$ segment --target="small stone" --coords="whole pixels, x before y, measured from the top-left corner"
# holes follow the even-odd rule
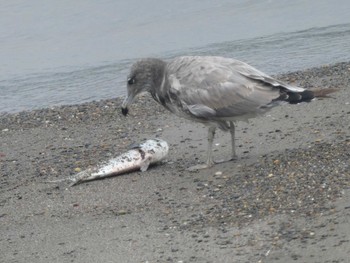
[[[124,210],[120,210],[116,212],[116,214],[117,216],[124,215],[128,214],[128,211]]]
[[[217,171],[217,173],[216,171],[214,175],[217,176],[221,176],[223,174],[222,171]]]
[[[272,162],[276,165],[278,165],[282,162],[281,161],[277,159]]]
[[[267,176],[269,178],[270,178],[274,176],[272,173]]]

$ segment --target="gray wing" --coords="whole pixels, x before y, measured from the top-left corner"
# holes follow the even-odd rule
[[[288,85],[278,81],[259,71],[245,63],[232,59],[217,57],[181,57],[174,60],[168,64],[168,73],[171,97],[176,97],[178,101],[194,115],[201,118],[220,118],[235,117],[244,115],[257,113],[261,109],[268,106],[272,101],[280,96],[280,87],[297,92],[305,91],[304,89]]]

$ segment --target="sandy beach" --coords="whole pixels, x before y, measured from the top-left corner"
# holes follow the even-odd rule
[[[262,117],[237,123],[236,142],[239,160],[220,164],[212,168],[191,173],[185,168],[205,160],[207,142],[207,128],[177,117],[167,112],[146,95],[138,99],[132,106],[128,118],[120,114],[121,98],[54,108],[0,115],[0,262],[196,262],[349,262],[350,242],[350,63],[340,63],[276,76],[289,83],[308,88],[319,87],[340,89],[330,98],[294,105],[285,105],[275,108]],[[63,179],[126,151],[129,145],[154,137],[162,138],[170,144],[167,160],[145,172],[137,172],[69,187],[68,183],[45,183],[49,181]],[[230,155],[230,135],[218,131],[214,145],[214,155],[217,160]]]

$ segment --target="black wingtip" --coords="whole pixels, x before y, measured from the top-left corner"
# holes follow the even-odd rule
[[[296,104],[302,102],[310,102],[315,97],[313,92],[308,90],[304,90],[306,91],[296,93],[290,92],[286,93],[288,94],[288,98],[287,101],[291,104]]]
[[[305,90],[301,92],[295,92],[287,90],[283,90],[278,98],[272,101],[285,101],[291,104],[295,104],[303,102],[309,102],[315,97],[313,92],[309,90]]]
[[[128,108],[123,108],[122,106],[122,113],[125,117],[128,113]]]

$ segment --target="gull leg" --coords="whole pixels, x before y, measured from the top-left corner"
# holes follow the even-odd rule
[[[230,121],[230,129],[231,137],[232,153],[232,160],[238,159],[237,158],[235,147],[235,127],[234,122]]]
[[[190,167],[186,170],[193,171],[194,171],[211,167],[215,164],[214,163],[212,156],[212,147],[215,134],[216,128],[215,126],[210,126],[208,130],[208,138],[207,155],[207,159],[205,164],[201,164]]]
[[[231,158],[224,160],[226,159],[222,160],[218,160],[214,162],[216,163],[222,163],[230,161],[237,159],[237,156],[235,150],[235,126],[233,122],[232,121],[228,122],[230,123],[230,129],[231,139],[232,153]]]
[[[212,156],[212,147],[215,134],[216,128],[215,126],[210,126],[208,130],[208,139],[207,154],[207,158],[206,163],[208,167],[210,167],[214,165],[214,162]]]

